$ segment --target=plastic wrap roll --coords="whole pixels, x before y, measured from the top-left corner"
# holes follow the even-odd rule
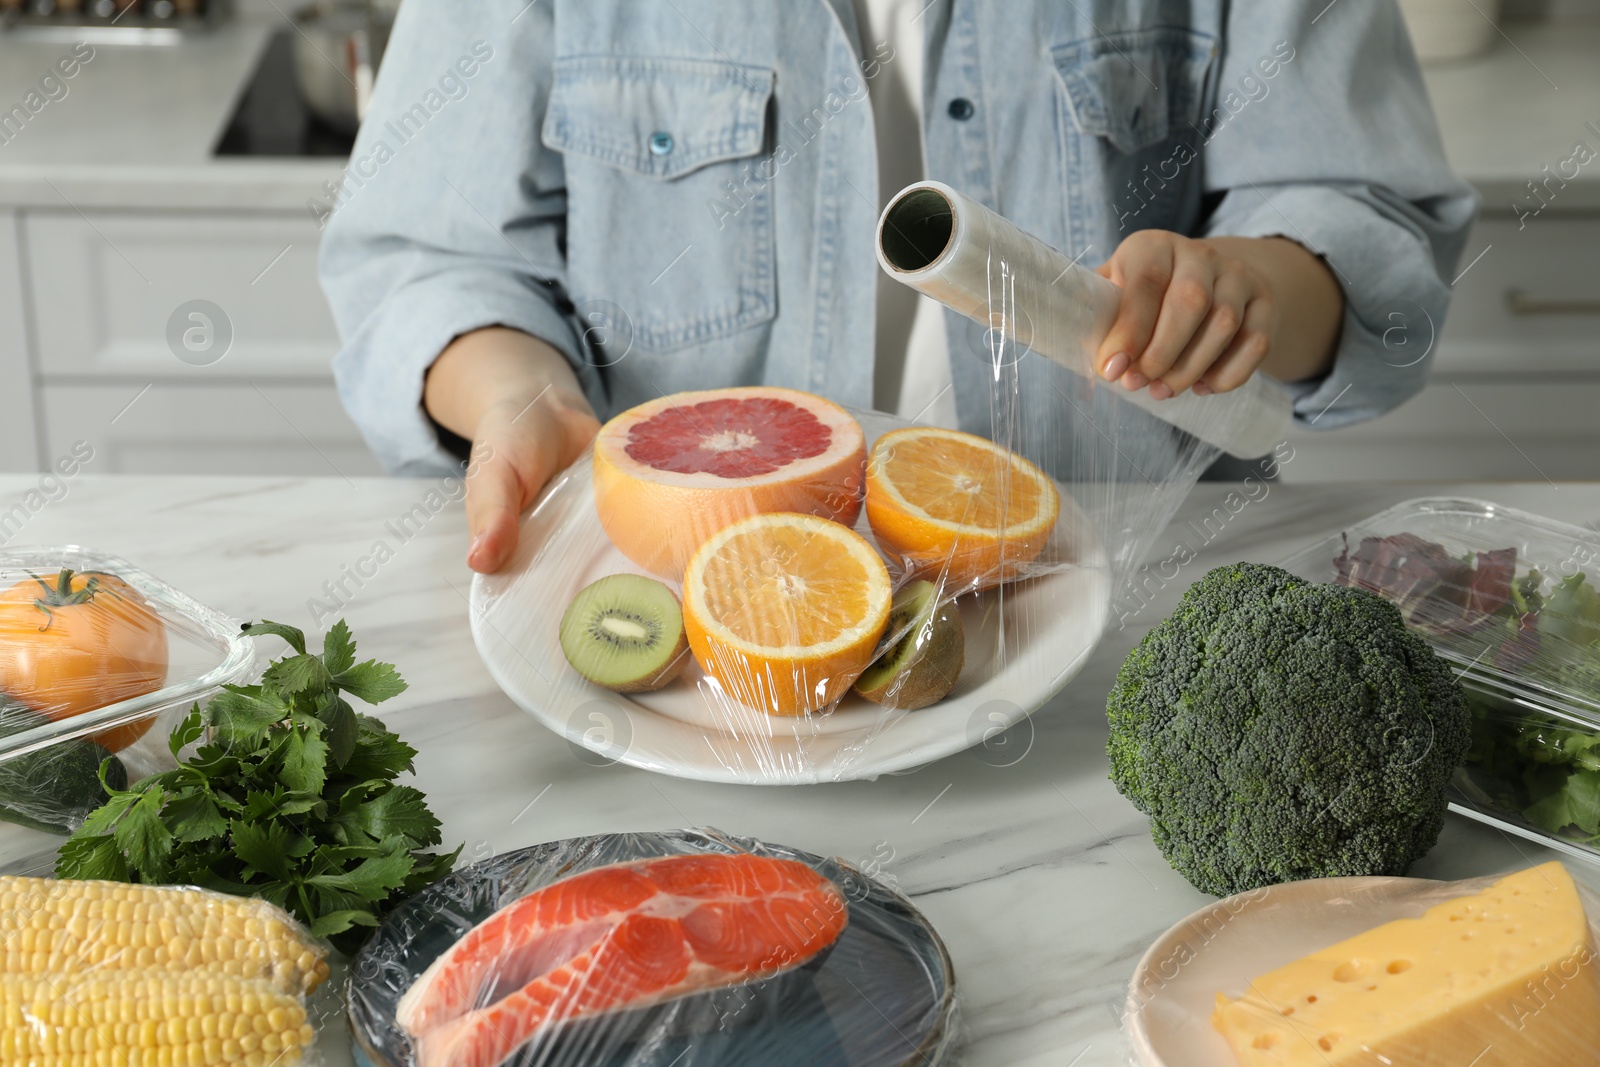
[[[1115,320],[1121,290],[982,205],[939,182],[927,181],[908,186],[886,207],[879,221],[877,246],[880,264],[892,277],[989,328],[1001,330],[1015,342],[1087,378],[1094,374],[1092,358]],[[1265,455],[1286,436],[1291,412],[1289,397],[1277,383],[1259,372],[1237,390],[1203,397],[1189,391],[1162,402],[1143,390],[1125,393],[1125,399],[1188,434],[1243,458]],[[1052,291],[1050,300],[1037,299],[1008,315],[1009,303],[997,288],[1018,285],[1033,293]]]

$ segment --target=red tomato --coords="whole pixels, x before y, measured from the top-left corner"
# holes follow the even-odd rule
[[[65,569],[50,579],[34,577],[0,592],[0,691],[52,719],[61,720],[159,689],[166,683],[169,645],[164,624],[137,591],[115,576],[101,573],[78,573]],[[91,735],[113,752],[125,748],[148,730],[153,720],[148,718]]]

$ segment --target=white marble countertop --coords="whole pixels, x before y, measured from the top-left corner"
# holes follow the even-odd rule
[[[59,87],[20,131],[0,147],[0,207],[270,210],[305,211],[308,198],[322,196],[322,182],[341,178],[342,159],[217,158],[211,154],[271,32],[287,23],[271,16],[230,21],[172,44],[137,45],[91,42],[92,57]],[[0,114],[21,103],[62,58],[73,55],[74,41],[53,31],[49,38],[0,34]]]
[[[1032,746],[1014,766],[994,767],[972,752],[878,781],[787,789],[699,784],[617,766],[590,767],[497,691],[478,659],[468,631],[463,516],[458,505],[439,513],[411,540],[397,545],[384,525],[422,499],[432,483],[400,480],[101,477],[79,475],[60,500],[44,505],[14,534],[11,545],[77,543],[124,556],[208,604],[235,616],[313,625],[307,600],[384,538],[396,554],[355,594],[344,611],[366,655],[396,662],[412,687],[382,710],[382,718],[420,749],[417,780],[443,821],[447,843],[465,842],[464,862],[543,840],[612,831],[707,825],[877,866],[915,900],[946,940],[955,964],[968,1043],[959,1061],[972,1067],[1109,1067],[1126,1063],[1117,1014],[1127,980],[1141,952],[1167,927],[1210,901],[1169,868],[1151,842],[1145,819],[1107,781],[1103,701],[1117,666],[1147,626],[1168,612],[1181,591],[1175,583],[1125,631],[1108,633],[1080,676],[1034,717]],[[1320,536],[1406,498],[1434,495],[1478,496],[1578,523],[1600,521],[1600,484],[1273,486],[1203,551],[1187,575],[1240,559],[1274,561]],[[1440,844],[1413,874],[1449,879],[1497,873],[1556,857],[1553,853],[1452,814]],[[1176,521],[1203,516],[1225,496],[1228,486],[1202,484]],[[38,485],[29,476],[0,475],[0,512]],[[1581,868],[1578,876],[1600,888],[1600,869]]]
[[[342,173],[342,161],[256,158],[217,159],[210,154],[269,32],[283,20],[269,14],[242,18],[172,46],[95,45],[94,59],[69,81],[67,96],[46,104],[21,135],[0,147],[0,206],[305,211],[305,202]],[[1487,55],[1467,61],[1427,68],[1426,76],[1452,164],[1484,194],[1487,209],[1501,212],[1547,164],[1557,168],[1581,139],[1600,152],[1600,135],[1584,125],[1600,118],[1600,20],[1577,19],[1543,23],[1510,23]],[[0,35],[0,110],[10,110],[71,47],[71,42]],[[1587,166],[1560,196],[1561,209],[1600,208],[1599,163]]]

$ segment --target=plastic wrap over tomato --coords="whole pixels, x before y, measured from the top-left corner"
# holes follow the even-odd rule
[[[208,608],[128,561],[89,549],[71,545],[7,549],[0,553],[0,824],[0,858],[0,872],[32,870],[56,843],[33,832],[70,833],[107,799],[106,791],[175,766],[169,731],[188,710],[224,685],[243,682],[254,667],[255,654],[238,621]]]
[[[17,582],[0,594],[0,692],[53,720],[68,718],[159,689],[166,683],[169,656],[166,626],[141,594],[113,573],[77,573],[65,567],[53,575],[39,575]],[[134,742],[152,725],[148,718],[96,733],[92,739],[118,752]]]

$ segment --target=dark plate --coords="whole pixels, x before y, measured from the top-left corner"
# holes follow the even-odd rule
[[[539,1034],[505,1062],[521,1067],[893,1067],[914,1064],[931,1067],[947,1060],[955,1039],[954,977],[948,955],[936,932],[905,898],[840,861],[706,830],[577,838],[530,847],[472,865],[430,886],[402,905],[377,931],[352,964],[346,998],[355,1056],[364,1067],[416,1067],[409,1039],[393,1020],[396,1005],[412,981],[468,930],[514,900],[572,874],[617,862],[680,854],[749,852],[804,862],[835,882],[848,900],[849,922],[837,942],[818,959],[774,978],[683,997],[661,1005],[567,1024]]]

